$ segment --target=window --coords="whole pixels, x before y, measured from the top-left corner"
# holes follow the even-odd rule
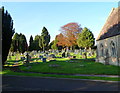
[[[116,55],[116,51],[115,44],[112,40],[110,45],[111,47],[111,56],[115,56]]]

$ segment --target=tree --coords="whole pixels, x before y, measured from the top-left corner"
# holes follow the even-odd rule
[[[32,51],[33,49],[33,38],[31,34],[29,42],[29,51]]]
[[[64,37],[64,41],[66,46],[68,47],[72,47],[77,44],[76,40],[78,39],[78,34],[81,33],[82,28],[80,26],[78,23],[72,22],[74,23],[69,23],[63,26],[62,26],[60,30]]]
[[[64,47],[66,45],[65,38],[62,33],[58,34],[56,37],[58,46],[63,46]]]
[[[13,52],[15,52],[19,51],[19,34],[17,33],[15,33],[13,37],[11,45],[11,49],[9,49]]]
[[[52,45],[54,44],[54,39],[51,43],[50,41],[49,48],[50,49],[52,49]]]
[[[44,52],[47,48],[50,41],[50,35],[48,31],[45,27],[43,27],[41,35],[41,43],[39,43],[39,45],[40,47],[41,45]]]
[[[4,7],[2,7],[2,64],[4,67],[5,62],[7,59],[7,58],[11,44],[12,40],[12,37],[15,31],[15,29],[13,29],[13,21],[11,15],[7,12],[8,11],[4,12]]]
[[[33,44],[34,45],[33,49],[38,51],[39,50],[40,50],[39,42],[40,36],[41,35],[36,35],[34,39]]]
[[[23,52],[27,51],[28,47],[27,41],[25,35],[24,35],[20,33],[19,42],[19,52],[21,53],[25,53]]]
[[[89,29],[85,27],[82,31],[82,33],[80,33],[77,41],[79,47],[88,48],[92,48],[90,47],[94,46],[95,42],[95,39],[93,34]]]
[[[53,40],[53,45],[51,47],[52,49],[57,50],[58,49],[57,42],[57,35],[54,41]]]
[[[27,42],[25,35],[24,36],[21,32],[20,34],[16,33],[15,34],[13,37],[11,45],[11,49],[9,49],[13,52],[15,52],[20,51],[18,52],[22,53],[26,51],[28,47]]]

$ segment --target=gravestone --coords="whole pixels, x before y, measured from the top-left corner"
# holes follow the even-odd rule
[[[30,57],[28,53],[26,55],[26,64],[28,65],[31,57]]]
[[[46,56],[45,52],[43,55],[44,56]]]
[[[20,56],[21,60],[25,60],[25,57],[21,57]]]
[[[62,55],[62,57],[65,57],[65,52],[63,52]]]
[[[89,57],[93,55],[91,55],[91,50],[88,54]]]
[[[55,58],[57,57],[53,54],[51,54],[47,57]]]
[[[42,59],[44,57],[40,55],[39,54],[39,58]]]
[[[82,58],[87,59],[87,53],[85,51],[82,56]]]
[[[46,62],[46,58],[42,58],[42,62]]]
[[[65,55],[65,57],[69,57],[70,56],[69,52],[66,52]]]
[[[48,52],[46,52],[46,57],[48,57]]]
[[[82,55],[82,50],[80,50],[80,55]]]

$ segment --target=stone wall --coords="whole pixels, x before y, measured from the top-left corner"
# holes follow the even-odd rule
[[[119,64],[120,66],[120,35],[119,35],[112,37],[97,41],[97,56],[96,61],[104,64],[118,65]]]
[[[118,53],[118,57],[119,67],[120,65],[120,34],[118,37],[118,51],[117,49]]]

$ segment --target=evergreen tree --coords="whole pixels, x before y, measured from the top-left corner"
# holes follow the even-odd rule
[[[38,51],[39,50],[40,50],[39,42],[40,36],[41,35],[36,35],[33,42],[33,49]]]
[[[19,42],[19,52],[21,53],[25,53],[23,52],[27,51],[27,46],[28,48],[27,41],[25,35],[24,35],[20,33]]]
[[[2,64],[4,67],[5,62],[7,59],[7,58],[11,44],[12,40],[12,37],[15,31],[13,28],[13,21],[11,15],[7,12],[8,11],[4,12],[4,7],[2,7],[1,11],[2,9],[1,13],[2,11]]]
[[[94,46],[95,42],[95,39],[93,34],[89,29],[85,27],[82,31],[82,33],[80,33],[77,41],[79,47],[88,48],[92,48],[90,47]]]
[[[11,50],[12,52],[16,52],[19,51],[19,34],[17,33],[15,33],[12,40],[11,46]]]
[[[58,49],[57,44],[57,39],[55,39],[53,45],[51,47],[52,49],[57,50]]]
[[[41,49],[42,50],[43,50],[42,41],[41,35],[39,38],[39,46]]]
[[[52,45],[54,44],[54,39],[49,45],[49,49],[52,49]]]
[[[43,27],[41,35],[41,43],[43,51],[45,51],[48,47],[48,45],[50,41],[50,35],[48,31],[45,27]],[[39,45],[40,47],[40,44]]]
[[[16,33],[15,34],[13,37],[11,45],[11,50],[12,52],[16,52],[19,51],[21,53],[25,52],[26,50],[27,52],[27,46],[28,48],[27,41],[25,35],[24,36],[21,32],[20,34]]]
[[[29,42],[29,51],[32,51],[33,49],[33,38],[31,34]]]

